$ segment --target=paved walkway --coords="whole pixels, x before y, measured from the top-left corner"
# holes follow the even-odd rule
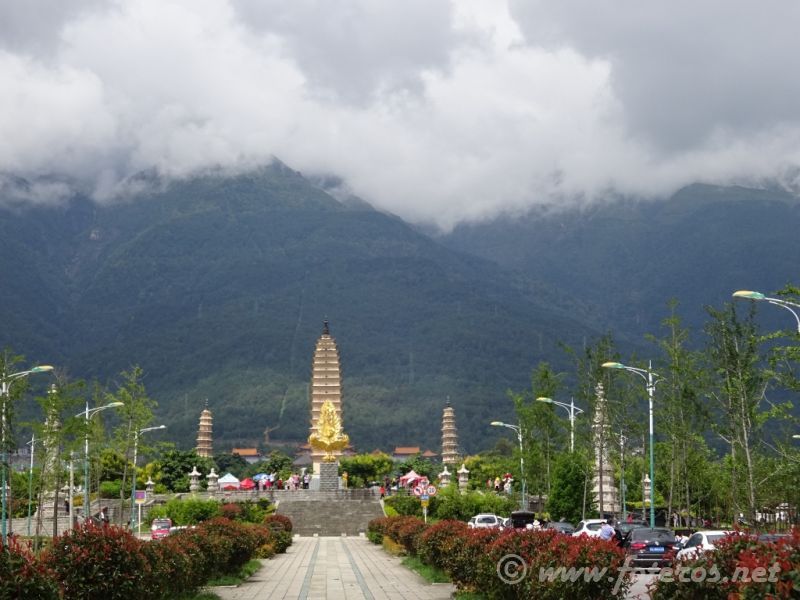
[[[295,539],[286,553],[264,562],[264,566],[249,580],[236,588],[213,588],[213,592],[225,600],[285,599],[315,600],[443,600],[451,597],[455,587],[449,584],[428,584],[415,573],[401,565],[401,559],[392,556],[363,537],[300,537]]]

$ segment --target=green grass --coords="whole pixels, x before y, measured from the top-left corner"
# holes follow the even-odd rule
[[[206,587],[223,586],[232,586],[241,584],[256,572],[262,565],[261,561],[256,559],[249,560],[236,575],[226,575],[211,580],[207,582]]]
[[[414,571],[430,583],[449,583],[450,579],[445,572],[433,566],[424,563],[417,557],[413,556],[409,556],[402,559],[402,564],[406,567]]]

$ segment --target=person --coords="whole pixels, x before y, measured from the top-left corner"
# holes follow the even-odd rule
[[[68,514],[69,514],[70,508],[70,504],[69,499],[65,499],[64,502],[65,513]]]
[[[609,541],[615,537],[615,530],[611,525],[608,520],[603,522],[600,531],[600,538],[605,541]]]
[[[99,513],[98,512],[98,517],[104,527],[109,525],[108,507],[104,505],[101,509]]]
[[[382,484],[380,487],[380,497],[381,499],[385,498],[386,492],[386,490],[384,486]]]

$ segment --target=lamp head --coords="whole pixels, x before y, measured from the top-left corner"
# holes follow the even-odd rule
[[[603,368],[625,369],[625,365],[621,363],[617,362],[606,362],[601,365],[602,369]]]
[[[124,406],[124,403],[122,402],[116,401],[118,402],[114,402],[110,403],[103,408],[108,408]]]
[[[498,421],[492,421],[490,424],[493,426],[502,426],[506,425],[502,422]]]
[[[764,294],[756,291],[744,290],[740,290],[733,293],[732,296],[735,298],[743,298],[753,300],[763,300],[767,297]]]
[[[31,371],[33,373],[45,372],[52,371],[54,367],[50,365],[40,365],[32,368]]]
[[[553,403],[553,401],[551,398],[547,397],[537,397],[536,400],[537,401],[548,403]]]

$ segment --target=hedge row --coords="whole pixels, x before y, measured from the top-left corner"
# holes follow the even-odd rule
[[[0,549],[0,599],[33,598],[45,600],[62,598],[103,599],[131,599],[157,600],[190,595],[214,577],[236,574],[247,561],[254,557],[268,557],[278,552],[284,552],[291,542],[291,532],[272,529],[269,525],[249,525],[218,517],[202,523],[196,527],[180,531],[161,540],[144,542],[134,537],[128,530],[112,526],[100,527],[90,524],[75,529],[55,539],[50,547],[37,558],[15,540],[5,549]]]
[[[800,598],[800,528],[795,528],[790,536],[771,543],[759,542],[755,536],[736,533],[714,543],[716,550],[703,552],[696,557],[675,563],[666,578],[662,573],[652,593],[653,600],[680,599],[694,599],[727,600],[731,598],[758,599]]]
[[[552,530],[538,531],[522,530],[470,529],[462,521],[446,520],[430,525],[413,516],[375,518],[368,526],[368,538],[378,544],[386,536],[426,563],[445,571],[460,590],[479,592],[489,598],[606,598],[623,597],[630,584],[630,574],[619,569],[624,563],[625,553],[611,542],[605,542],[596,538],[566,536]],[[600,577],[582,576],[596,567],[606,569]],[[566,570],[571,568],[577,577],[570,577]],[[554,570],[561,567],[565,569],[563,576]]]

